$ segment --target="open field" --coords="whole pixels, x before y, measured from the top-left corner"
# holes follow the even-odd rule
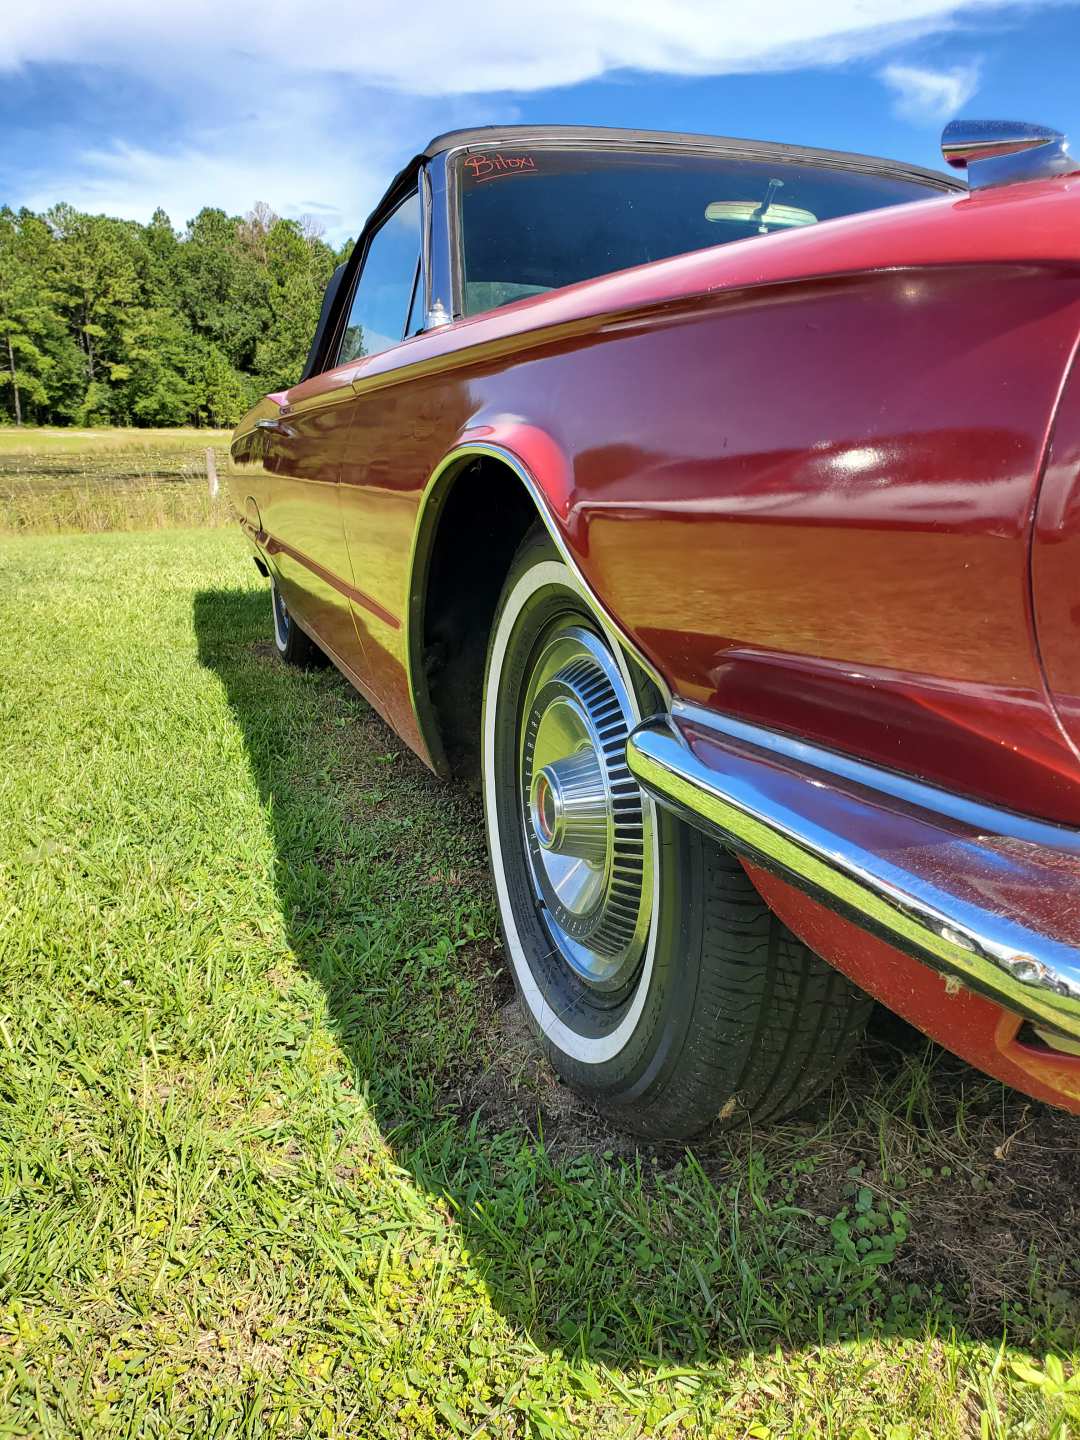
[[[228,430],[64,429],[0,427],[0,534],[13,534],[154,529],[225,524],[230,514],[224,496],[212,501],[207,485],[206,450],[212,446],[222,476],[228,451]]]
[[[1078,1433],[1080,1123],[1009,1092],[895,1027],[882,1026],[842,1085],[792,1123],[758,1134],[709,1135],[692,1149],[636,1146],[606,1128],[551,1079],[523,1033],[496,942],[475,801],[432,780],[333,671],[289,673],[272,654],[267,594],[233,532],[205,531],[25,538],[0,542],[0,603],[5,641],[0,716],[0,1436],[635,1437],[1057,1437]]]

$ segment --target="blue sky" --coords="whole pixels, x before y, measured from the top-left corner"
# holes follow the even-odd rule
[[[940,166],[937,140],[944,121],[956,114],[1029,119],[1057,125],[1080,140],[1080,4],[1057,0],[1018,6],[985,1],[960,7],[934,0],[757,0],[542,0],[498,9],[483,0],[415,0],[407,8],[377,0],[323,7],[271,0],[256,5],[207,0],[158,5],[148,0],[12,0],[0,20],[0,202],[41,209],[57,201],[144,220],[160,204],[179,228],[205,203],[241,213],[263,199],[284,215],[317,217],[333,241],[354,233],[397,166],[434,133],[457,126],[501,121],[586,123],[694,130],[865,151]]]

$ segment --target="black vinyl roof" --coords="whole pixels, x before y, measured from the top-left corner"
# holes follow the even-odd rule
[[[562,125],[512,125],[478,127],[447,132],[434,138],[421,153],[426,160],[451,150],[508,145],[561,144],[574,149],[608,145],[700,151],[748,159],[799,161],[822,166],[890,174],[949,191],[967,190],[964,181],[934,170],[904,162],[852,153],[763,141],[680,132]]]

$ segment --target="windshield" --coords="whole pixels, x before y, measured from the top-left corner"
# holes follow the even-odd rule
[[[633,151],[596,151],[535,148],[468,153],[460,162],[465,314],[477,313],[543,291],[651,261],[727,242],[810,225],[822,220],[924,198],[940,192],[914,180],[796,163],[733,159],[721,156]]]

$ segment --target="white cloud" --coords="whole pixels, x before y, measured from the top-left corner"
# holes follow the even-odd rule
[[[217,71],[225,66],[241,81],[245,67],[268,61],[280,76],[302,71],[346,73],[361,82],[425,96],[513,90],[527,91],[576,83],[622,66],[691,76],[840,61],[875,54],[891,43],[948,26],[959,5],[941,0],[772,0],[764,24],[761,6],[701,0],[539,0],[496,6],[489,0],[460,0],[450,9],[440,0],[413,0],[409,5],[360,0],[312,13],[290,0],[186,0],[183,4],[125,0],[40,0],[34,4],[8,4],[0,21],[0,69],[32,62],[105,63],[166,76],[186,67],[197,84],[200,64]],[[964,10],[993,7],[1000,0],[967,0]]]
[[[0,7],[0,75],[27,67],[97,67],[103,82],[123,76],[165,98],[177,118],[170,134],[88,128],[80,145],[74,124],[43,164],[9,151],[7,199],[39,209],[62,197],[79,206],[145,219],[159,203],[180,224],[206,203],[241,211],[262,197],[284,214],[318,213],[334,240],[354,231],[397,166],[435,130],[516,118],[506,95],[572,84],[622,69],[689,75],[742,73],[844,63],[953,26],[955,14],[997,8],[1004,0],[861,0],[769,0],[768,14],[739,0],[534,0],[496,5],[490,0],[413,0],[407,5],[365,0],[302,8],[293,0],[16,0]],[[892,65],[884,72],[906,108],[945,109],[966,92],[965,70],[941,76]]]
[[[434,132],[448,125],[514,121],[515,107],[501,105],[497,115],[487,102],[437,104],[401,95],[389,97],[327,75],[314,84],[299,76],[271,87],[260,70],[240,83],[209,74],[200,88],[199,102],[172,134],[89,142],[24,175],[9,199],[39,212],[62,198],[80,209],[145,221],[159,205],[180,228],[204,206],[217,206],[231,213],[245,213],[260,199],[288,218],[309,215],[323,226],[328,239],[335,245],[356,232],[398,168]]]
[[[342,210],[357,205],[370,190],[380,161],[389,161],[377,132],[371,136],[371,159],[360,154],[347,166],[340,148],[327,146],[324,137],[333,133],[334,111],[319,98],[283,87],[268,105],[238,90],[232,98],[213,83],[201,91],[205,110],[186,111],[176,134],[141,134],[138,140],[89,138],[44,173],[37,173],[19,200],[37,211],[62,198],[81,209],[143,220],[159,205],[181,226],[205,205],[218,206],[232,213],[247,211],[259,199],[267,199],[279,212],[295,217],[307,212],[318,216],[329,231],[348,224]]]
[[[916,123],[939,123],[951,117],[972,98],[978,88],[979,63],[974,62],[940,71],[902,64],[890,64],[881,71],[881,79],[895,92],[894,107],[897,114]]]
[[[195,135],[173,150],[158,150],[117,141],[109,147],[80,151],[68,167],[40,182],[20,202],[42,211],[61,197],[77,208],[145,221],[159,205],[180,228],[204,206],[217,206],[231,213],[245,213],[260,199],[288,218],[313,217],[334,243],[355,231],[394,171],[397,153],[382,166],[350,157],[321,143],[310,152],[295,143],[284,156],[280,151],[272,174],[259,170],[260,139],[245,129],[216,136]]]

